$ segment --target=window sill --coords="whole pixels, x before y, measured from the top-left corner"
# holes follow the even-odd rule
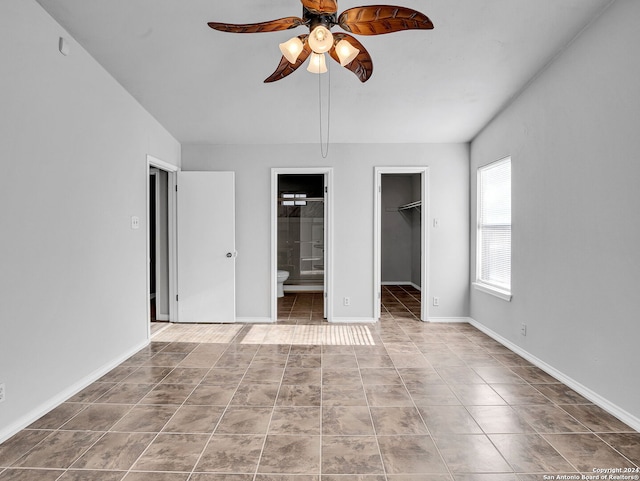
[[[497,297],[506,301],[510,302],[512,298],[511,292],[501,289],[483,283],[476,282],[472,283],[474,288],[481,291]]]

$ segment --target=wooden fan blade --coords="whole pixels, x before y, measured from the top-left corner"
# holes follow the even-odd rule
[[[291,64],[283,55],[278,66],[274,72],[266,79],[265,78],[264,83],[270,83],[284,78],[292,73],[302,65],[311,53],[311,49],[306,41],[308,34],[298,36],[298,38],[304,43],[303,49],[295,63]]]
[[[344,67],[350,70],[358,77],[360,81],[364,83],[371,77],[373,70],[373,64],[370,55],[362,44],[356,39],[348,34],[340,33],[334,33],[334,39],[336,43],[343,39],[348,39],[349,43],[360,51],[355,59]],[[340,60],[334,47],[332,48],[329,53],[332,58],[340,64]]]
[[[332,14],[337,13],[338,8],[336,0],[301,0],[304,7],[311,12],[315,14]]]
[[[373,5],[353,8],[344,11],[339,17],[338,24],[345,30],[352,33],[362,35],[377,35],[412,29],[434,29],[433,23],[427,16],[419,12],[409,8],[385,5]]]
[[[225,32],[238,33],[255,33],[280,31],[294,28],[303,25],[304,23],[303,19],[296,17],[286,17],[278,19],[264,22],[249,24],[227,24],[219,22],[209,22],[208,26],[213,29]]]

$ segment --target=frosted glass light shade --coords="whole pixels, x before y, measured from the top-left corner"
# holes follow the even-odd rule
[[[297,60],[299,56],[303,49],[303,43],[298,37],[294,37],[284,43],[279,44],[279,48],[283,55],[290,63],[294,64]]]
[[[328,51],[332,48],[333,44],[333,35],[325,26],[319,25],[313,29],[308,38],[309,44],[313,52],[320,54]]]
[[[360,50],[352,46],[348,41],[343,39],[338,42],[336,46],[336,52],[340,61],[341,66],[345,66],[354,60],[360,52]]]
[[[310,61],[306,71],[310,71],[308,72],[319,74],[327,72],[327,70],[324,53],[318,54],[313,52],[310,56]]]

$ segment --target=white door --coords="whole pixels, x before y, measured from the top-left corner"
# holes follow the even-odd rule
[[[178,277],[178,322],[206,323],[219,322],[235,322],[235,207],[234,172],[179,172],[178,177],[177,209]]]

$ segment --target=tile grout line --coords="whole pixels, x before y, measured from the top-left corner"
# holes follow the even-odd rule
[[[155,435],[146,447],[131,465],[124,475],[122,479],[123,479],[131,473],[133,468],[138,461],[143,457],[148,450],[158,438],[161,433],[176,415],[180,409],[184,406],[187,400],[193,393],[201,383],[203,378],[207,375],[211,368],[207,372],[193,388],[180,405],[175,411],[167,420],[164,424]],[[150,390],[148,394],[161,384],[163,380],[167,378],[179,365],[185,358],[197,348],[197,345],[193,350],[188,353],[177,365],[172,367],[171,371],[170,371]],[[164,349],[160,350],[157,354],[163,351],[172,344],[170,342]],[[141,405],[140,402],[144,399],[145,395],[134,407]],[[221,357],[219,355],[215,362]],[[148,360],[150,360],[155,356],[151,356],[153,357]],[[206,442],[205,445],[206,448]]]
[[[291,349],[291,344],[289,344],[289,348],[287,354],[287,359],[281,376],[279,385],[274,399],[273,404],[267,425],[267,430],[266,430],[260,453],[258,456],[256,465],[255,472],[252,479],[255,481],[259,473],[260,466],[266,445],[269,432],[275,411],[277,401],[280,391],[282,387],[282,383],[286,370],[287,363],[290,355]],[[259,351],[259,347],[256,353]]]
[[[376,444],[380,458],[384,479],[388,481],[388,476],[386,467],[384,459],[380,445],[376,428],[373,418],[371,410],[371,406],[369,400],[362,375],[362,371],[360,366],[360,362],[356,353],[354,351],[354,356],[358,367],[358,371],[363,388],[366,403],[370,421],[372,426],[373,431]],[[383,346],[388,355],[386,348],[383,342]]]

